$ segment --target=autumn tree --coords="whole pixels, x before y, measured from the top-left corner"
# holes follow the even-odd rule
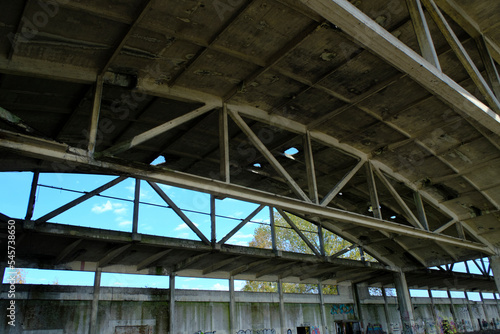
[[[274,219],[276,235],[276,246],[278,250],[308,254],[315,254],[304,241],[290,226],[285,219],[281,216],[279,212],[274,211]],[[317,249],[319,249],[319,238],[317,226],[305,220],[293,215],[288,214],[289,218]],[[330,232],[325,230],[323,235],[325,251],[326,255],[332,255],[352,245],[350,242]],[[255,230],[253,239],[248,245],[252,247],[272,249],[272,244],[271,229],[270,225],[262,225]],[[277,291],[277,282],[247,281],[242,290],[246,291],[273,292]],[[305,284],[283,283],[283,291],[286,293],[317,293],[318,289],[317,285],[313,284]],[[353,249],[340,256],[346,258],[357,260],[361,260],[361,255],[357,246]],[[337,286],[329,286],[327,285],[322,287],[325,294],[337,294]],[[365,260],[370,261],[376,261],[374,258],[365,253]]]

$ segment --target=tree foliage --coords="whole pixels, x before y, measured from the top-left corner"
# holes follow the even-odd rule
[[[308,254],[315,254],[279,213],[274,211],[274,220],[276,229],[276,246],[278,250]],[[350,242],[324,229],[323,236],[325,251],[326,255],[332,255],[352,245]],[[297,227],[309,240],[319,250],[319,239],[317,226],[305,220],[293,215],[288,215],[290,219]],[[271,229],[270,225],[262,225],[255,230],[253,239],[248,246],[254,247],[272,249],[272,244]],[[273,282],[247,281],[242,291],[277,292],[277,283]],[[318,289],[317,285],[313,284],[305,284],[283,283],[283,292],[288,293],[317,293]],[[360,251],[357,247],[339,257],[357,260],[361,259]],[[337,286],[323,285],[323,292],[326,294],[337,294]],[[365,253],[365,260],[370,261],[377,261],[372,257]]]

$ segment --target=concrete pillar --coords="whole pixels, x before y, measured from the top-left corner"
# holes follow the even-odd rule
[[[499,301],[496,296],[496,293],[493,293],[493,294],[496,304],[499,316],[500,316],[500,305]],[[495,327],[496,329],[500,329],[500,328],[497,328],[496,323],[497,323],[495,320]],[[500,322],[500,319],[499,320]]]
[[[328,334],[329,333],[328,330],[326,318],[326,314],[324,306],[324,298],[323,293],[322,286],[321,282],[318,282],[318,289],[320,300],[320,309],[322,325],[324,334]]]
[[[280,322],[281,332],[282,334],[286,334],[286,330],[285,325],[286,327],[285,309],[284,304],[284,299],[282,285],[282,279],[279,279],[278,282],[279,305]]]
[[[358,289],[358,284],[351,284],[352,293],[355,307],[356,311],[358,315],[359,323],[360,321],[361,332],[364,333],[364,328],[363,315],[361,306],[361,302]]]
[[[97,268],[95,273],[94,284],[93,298],[91,308],[91,313],[89,331],[90,334],[98,334],[97,328],[98,328],[97,318],[98,312],[98,308],[100,289],[101,276],[102,270],[101,268]]]
[[[500,255],[496,255],[498,256],[493,256],[489,258],[490,265],[492,270],[494,279],[496,284],[497,290],[498,291],[500,292]]]
[[[483,310],[485,315],[485,319],[488,323],[489,324],[492,319],[492,318],[488,312],[482,292],[479,292],[482,304]]]
[[[172,272],[170,275],[169,280],[169,288],[170,292],[169,305],[169,334],[171,334],[175,333],[175,278],[176,274]]]
[[[452,315],[453,321],[455,324],[456,327],[458,324],[458,319],[456,315],[453,300],[449,289],[447,289],[447,294],[450,301],[450,308]]]
[[[469,315],[471,322],[471,324],[474,330],[480,330],[480,328],[476,318],[474,318],[474,314],[472,310],[472,307],[470,301],[468,297],[467,291],[465,291],[465,293]]]
[[[230,295],[230,306],[229,313],[230,329],[230,333],[234,333],[237,331],[236,316],[235,292],[234,287],[234,276],[231,276],[229,281]]]
[[[439,334],[440,332],[439,327],[437,310],[434,303],[434,299],[432,295],[431,289],[428,289],[428,293],[430,298],[432,311],[433,319],[435,324],[436,334]]]
[[[386,288],[382,286],[381,290],[384,301],[384,312],[386,320],[387,326],[387,333],[392,334],[391,329],[391,321],[390,314],[389,310],[387,297],[385,289]]]
[[[400,313],[403,327],[401,332],[405,334],[414,334],[415,323],[414,318],[413,312],[413,308],[409,291],[404,273],[401,271],[394,274],[395,281],[395,285],[397,296]]]

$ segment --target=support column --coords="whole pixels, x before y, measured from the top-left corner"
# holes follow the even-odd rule
[[[499,301],[496,296],[496,293],[493,293],[494,298],[497,306],[498,313],[500,316],[500,305]],[[500,329],[497,326],[497,321],[494,321],[495,325],[495,328],[498,329]],[[499,320],[500,322],[500,319]]]
[[[282,334],[286,334],[286,327],[285,329],[286,322],[285,313],[284,300],[282,285],[282,279],[279,279],[278,282],[279,305],[280,322],[281,332]]]
[[[402,323],[403,324],[402,333],[409,334],[413,334],[414,332],[415,324],[413,312],[413,308],[409,291],[404,273],[401,271],[394,274],[395,285]]]
[[[450,301],[451,306],[450,310],[451,310],[453,320],[455,324],[456,327],[458,323],[458,320],[455,311],[453,300],[449,289],[447,289],[447,294]]]
[[[318,290],[320,301],[320,309],[321,317],[323,332],[325,334],[329,334],[328,329],[326,317],[326,314],[324,306],[324,299],[322,285],[320,281],[318,283]]]
[[[438,334],[440,333],[439,328],[437,311],[434,303],[434,299],[432,295],[431,289],[428,289],[428,293],[431,301],[431,305],[433,318],[435,325],[436,330],[436,334]]]
[[[361,329],[361,333],[365,333],[364,332],[363,313],[362,312],[360,297],[359,298],[358,284],[351,284],[352,293],[356,311],[358,315],[358,317],[360,324]]]
[[[482,304],[483,310],[485,315],[485,319],[488,323],[489,325],[489,321],[493,318],[488,314],[487,308],[485,304],[485,301],[482,292],[479,292]]]
[[[175,278],[176,274],[173,272],[170,273],[169,282],[170,297],[169,300],[169,334],[171,334],[175,333]]]
[[[387,326],[387,333],[391,334],[393,333],[389,330],[390,328],[391,321],[390,314],[388,306],[388,302],[386,293],[385,288],[383,285],[381,289],[384,302],[384,312],[386,320]]]
[[[479,324],[477,323],[477,319],[474,318],[474,315],[470,301],[468,297],[467,291],[465,291],[466,300],[467,302],[467,306],[471,323],[471,327],[472,326],[474,330],[480,330]]]
[[[99,298],[100,290],[100,286],[102,269],[101,268],[97,268],[95,273],[93,297],[91,309],[91,315],[90,319],[89,334],[98,334],[98,329],[97,331],[98,325],[97,321],[98,309]]]
[[[236,316],[235,292],[234,287],[234,276],[231,276],[229,280],[230,298],[229,320],[230,322],[230,333],[234,333],[237,331]]]

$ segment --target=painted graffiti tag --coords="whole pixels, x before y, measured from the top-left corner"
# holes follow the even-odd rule
[[[195,334],[214,334],[217,332],[215,331],[205,331],[205,332],[200,330],[194,333]]]
[[[240,330],[236,333],[239,334],[276,334],[276,333],[275,329],[258,329],[256,330],[248,329],[246,330]],[[291,330],[290,331],[289,329],[290,333],[291,334]],[[207,334],[206,332],[205,334]]]
[[[333,304],[331,310],[331,314],[354,314],[354,310],[353,305],[349,304]]]

